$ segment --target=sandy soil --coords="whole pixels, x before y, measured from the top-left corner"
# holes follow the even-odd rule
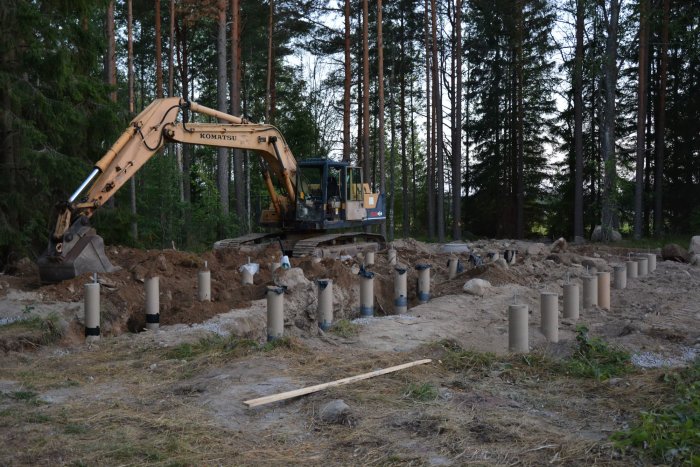
[[[700,268],[659,259],[657,270],[645,277],[629,280],[625,290],[612,290],[611,309],[583,308],[578,322],[560,320],[559,343],[549,343],[540,331],[539,295],[543,290],[560,294],[565,281],[579,282],[591,269],[606,270],[627,259],[630,252],[617,247],[584,245],[553,253],[548,245],[510,241],[483,241],[469,245],[486,259],[489,252],[518,251],[514,265],[497,262],[476,267],[464,252],[459,256],[465,270],[449,281],[444,248],[410,239],[395,242],[401,264],[431,263],[431,301],[420,305],[416,296],[416,270],[409,269],[409,311],[397,316],[393,304],[393,268],[381,251],[371,269],[375,274],[375,318],[359,319],[359,260],[292,259],[293,269],[270,271],[269,264],[280,260],[278,248],[193,254],[170,250],[146,251],[109,246],[109,258],[123,269],[102,276],[102,340],[89,346],[83,340],[82,286],[90,279],[82,276],[56,285],[40,286],[35,269],[26,264],[14,275],[0,275],[0,347],[4,352],[0,375],[0,430],[10,449],[0,455],[1,464],[97,463],[102,464],[286,464],[291,463],[457,465],[467,463],[540,465],[546,462],[587,465],[593,462],[624,465],[639,461],[614,448],[608,437],[632,423],[638,411],[660,402],[653,382],[670,367],[685,365],[700,353]],[[575,345],[576,325],[583,323],[597,336],[632,353],[637,370],[629,376],[602,382],[553,375],[535,362],[567,357]],[[273,405],[248,410],[242,401],[426,357],[434,359],[429,365]],[[285,298],[285,333],[293,340],[273,350],[260,350],[266,335],[266,286],[274,284],[289,286]],[[357,332],[343,337],[317,329],[315,279],[330,278],[334,283],[334,318],[354,320]],[[507,309],[511,303],[528,304],[531,360],[509,355]],[[160,276],[161,330],[144,332],[144,278]],[[446,340],[479,353],[490,352],[489,363],[458,371],[444,363]],[[340,425],[319,420],[319,410],[328,400],[344,399],[353,410]],[[212,274],[212,302],[197,301],[197,273],[206,263]],[[47,345],[46,330],[18,324],[51,315],[58,338]],[[462,286],[471,278],[483,278],[493,284],[482,297],[463,293]],[[261,265],[253,286],[242,286],[239,267],[250,260]],[[435,397],[422,402],[406,395],[422,384],[436,389]],[[215,335],[226,343],[197,353]],[[15,395],[27,392],[33,405]]]

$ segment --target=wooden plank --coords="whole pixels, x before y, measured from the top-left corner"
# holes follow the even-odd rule
[[[329,382],[268,396],[248,400],[243,402],[249,407],[254,407],[270,403],[284,400],[320,391],[332,387],[344,385],[386,374],[394,372],[411,367],[431,362],[430,358],[416,361],[370,372]]]

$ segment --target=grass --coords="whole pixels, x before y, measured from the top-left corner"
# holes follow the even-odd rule
[[[427,402],[436,400],[438,396],[438,391],[436,387],[429,383],[424,383],[420,384],[414,383],[408,384],[408,386],[404,394],[404,397],[420,402]]]
[[[36,316],[25,319],[18,320],[11,323],[0,326],[0,333],[10,336],[14,335],[20,336],[25,340],[31,343],[41,345],[49,345],[58,341],[62,338],[63,334],[61,328],[59,315],[52,313],[44,317]],[[31,337],[23,335],[30,333]]]
[[[442,349],[444,353],[441,359],[445,366],[451,370],[466,373],[471,373],[475,372],[483,374],[491,368],[497,361],[496,355],[492,353],[477,352],[464,349],[453,341],[445,340],[438,343],[438,346]]]
[[[350,320],[346,319],[341,319],[333,324],[330,331],[340,337],[346,338],[350,338],[355,336],[359,334],[359,330],[360,326],[351,322]]]
[[[225,337],[217,335],[212,335],[200,339],[195,343],[184,343],[166,351],[164,358],[182,360],[191,360],[204,355],[209,355],[216,354],[221,356],[234,357],[244,356],[259,346],[254,341],[245,339],[238,339],[234,337]]]
[[[601,381],[628,373],[632,370],[631,359],[629,353],[609,345],[600,338],[589,336],[587,327],[579,324],[576,328],[576,336],[577,346],[572,356],[562,363],[562,368],[565,373],[576,377],[591,378]]]
[[[655,463],[678,465],[700,465],[700,359],[696,359],[693,365],[677,373],[666,375],[665,381],[670,390],[670,398],[674,401],[656,410],[641,412],[639,421],[625,432],[616,433],[613,437],[619,447],[630,449],[642,457],[647,457]]]

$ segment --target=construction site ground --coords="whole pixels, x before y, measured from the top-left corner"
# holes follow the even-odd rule
[[[469,246],[488,261],[488,253],[517,250],[515,263],[470,264],[466,252],[458,255],[465,270],[448,280],[448,254],[441,246],[408,239],[394,242],[400,262],[408,266],[409,310],[397,315],[393,303],[394,271],[385,252],[377,252],[374,273],[375,317],[359,319],[359,259],[291,258],[292,269],[271,271],[269,264],[281,260],[277,245],[237,251],[212,251],[200,255],[172,250],[140,250],[109,245],[107,254],[120,271],[101,275],[101,340],[87,344],[84,335],[83,286],[92,279],[86,275],[54,285],[40,285],[35,266],[27,259],[0,279],[0,465],[459,465],[470,464],[493,465],[628,465],[641,462],[638,453],[617,447],[610,436],[633,425],[641,412],[668,403],[662,376],[692,362],[700,352],[700,267],[659,259],[656,272],[628,282],[625,290],[612,290],[610,311],[595,307],[582,310],[578,322],[560,318],[559,343],[549,343],[540,331],[539,295],[545,290],[560,294],[566,280],[577,282],[594,268],[608,271],[628,258],[630,251],[613,245],[579,244],[553,253],[550,245],[501,240],[471,242]],[[577,326],[584,324],[592,335],[632,354],[633,369],[615,378],[581,378],[556,369],[576,349]],[[245,400],[339,379],[424,358],[433,362],[285,401],[248,409]],[[266,286],[285,285],[285,339],[266,345]],[[508,353],[508,306],[515,302],[529,305],[529,355]],[[340,323],[330,332],[320,332],[316,320],[317,290],[314,279],[333,279],[334,320]],[[160,277],[160,331],[145,331],[144,279]],[[419,305],[416,295],[417,263],[431,263],[431,301]],[[197,274],[206,263],[212,278],[212,302],[197,301]],[[240,266],[250,261],[261,265],[253,285],[241,285]],[[463,292],[463,285],[474,277],[491,283],[481,296]],[[333,419],[323,415],[323,407],[340,398],[350,407]]]

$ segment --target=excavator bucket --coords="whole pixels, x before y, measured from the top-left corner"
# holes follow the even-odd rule
[[[73,278],[84,273],[99,273],[112,272],[118,270],[110,261],[105,252],[103,238],[96,234],[95,229],[87,225],[87,219],[81,218],[75,221],[65,234],[62,242],[50,240],[48,249],[38,260],[41,283],[54,283]]]

